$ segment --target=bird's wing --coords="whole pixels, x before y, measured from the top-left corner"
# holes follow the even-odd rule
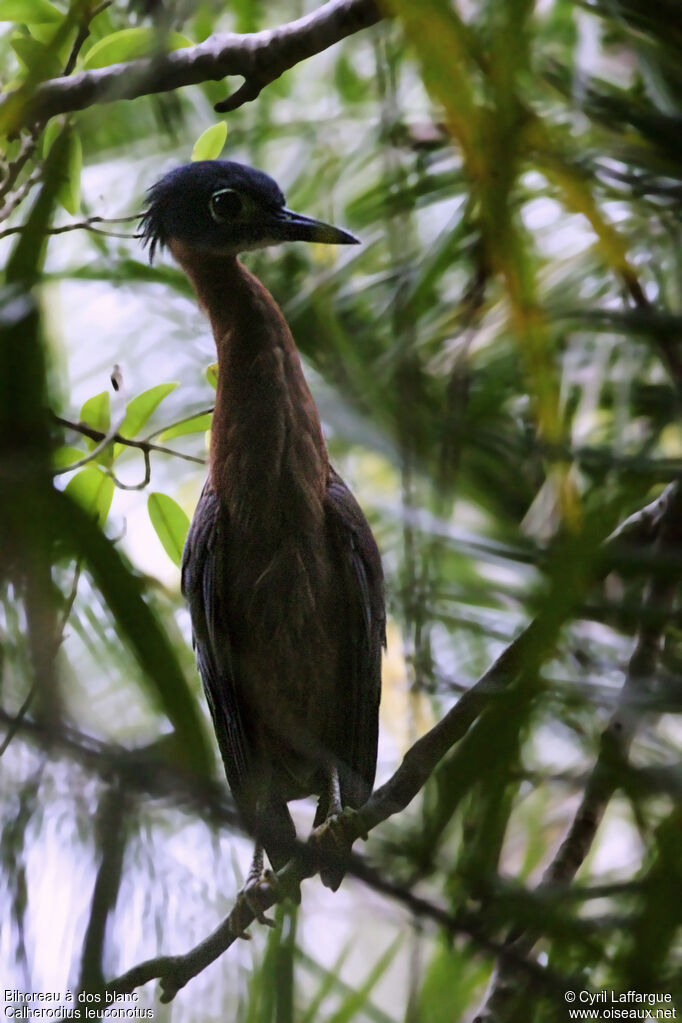
[[[343,595],[341,676],[338,688],[339,702],[334,750],[341,764],[341,789],[344,805],[361,806],[371,794],[376,768],[381,671],[381,650],[385,643],[385,611],[382,568],[379,552],[368,523],[350,490],[332,469],[326,496],[327,524],[335,556],[335,568],[340,574],[338,592]]]
[[[187,537],[182,560],[182,591],[189,605],[197,663],[213,722],[229,785],[237,802],[249,776],[249,748],[236,687],[224,590],[224,580],[219,556],[221,530],[225,513],[216,496],[206,484],[202,493]]]

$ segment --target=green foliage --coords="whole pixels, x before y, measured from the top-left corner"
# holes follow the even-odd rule
[[[47,0],[0,0],[0,21],[16,22],[29,25],[51,23],[60,20],[62,16],[61,12]]]
[[[203,413],[183,419],[169,427],[160,434],[161,441],[165,442],[175,438],[197,433],[204,433],[210,428],[212,416],[210,413]]]
[[[80,194],[82,163],[82,144],[79,136],[72,126],[67,124],[64,130],[66,141],[67,153],[65,159],[65,178],[61,184],[57,195],[57,199],[67,212],[73,215],[80,211]],[[58,120],[53,120],[48,125],[43,138],[43,150],[47,154],[50,150],[56,138],[62,130]]]
[[[219,157],[223,149],[227,135],[227,126],[226,122],[220,122],[204,130],[193,146],[191,157],[192,161],[215,159]]]
[[[153,386],[134,398],[127,404],[125,414],[118,432],[126,438],[136,438],[147,423],[161,403],[178,385],[177,381]],[[116,445],[115,450],[117,454],[123,449],[123,445]],[[83,411],[80,416],[85,419]]]
[[[191,45],[191,41],[181,34],[173,32],[160,38],[155,28],[137,27],[117,31],[96,42],[82,57],[82,65],[84,70],[99,68],[147,56],[157,48],[161,42],[163,49],[170,51]]]
[[[88,517],[103,526],[107,519],[114,493],[114,484],[113,479],[100,469],[94,466],[86,466],[77,473],[69,482],[64,491],[81,505]]]
[[[148,511],[151,522],[167,554],[176,565],[180,564],[185,541],[189,527],[189,520],[185,512],[172,498],[162,493],[151,493],[148,499]]]
[[[143,680],[154,703],[161,707],[177,731],[179,760],[200,774],[207,770],[208,758],[205,734],[200,724],[195,700],[188,687],[169,639],[144,597],[142,583],[86,512],[71,500],[68,494],[55,492],[51,503],[55,526],[70,551],[85,563],[108,606],[122,635],[130,646],[144,671]]]
[[[218,124],[212,106],[234,85],[230,79],[51,117],[36,140],[16,130],[35,85],[65,72],[152,56],[218,32],[258,31],[301,15],[298,4],[99,5],[0,0],[0,58],[17,95],[3,107],[2,208],[18,238],[8,237],[0,315],[0,626],[3,724],[33,698],[4,755],[18,800],[0,805],[15,975],[24,977],[20,935],[40,932],[26,865],[65,818],[81,818],[69,852],[78,865],[91,855],[94,787],[117,784],[132,801],[120,893],[108,892],[105,946],[112,973],[143,959],[153,915],[161,952],[174,952],[210,932],[232,890],[209,837],[224,811],[170,771],[179,764],[204,772],[209,757],[177,579],[159,545],[139,539],[148,516],[167,556],[178,565],[189,521],[206,470],[177,456],[204,461],[217,375],[208,363],[209,329],[193,312],[191,286],[164,255],[149,267],[134,240],[80,233],[47,234],[83,207],[83,216],[125,217],[141,209],[145,189],[172,164],[224,155],[264,168],[284,187],[290,207],[350,227],[365,243],[351,250],[295,245],[244,255],[278,300],[302,352],[332,456],[372,520],[384,559],[390,615],[380,773],[388,776],[404,750],[501,655],[510,683],[488,700],[462,739],[443,758],[412,807],[371,834],[366,852],[393,895],[368,895],[349,880],[332,906],[306,884],[302,909],[277,908],[278,930],[256,942],[249,969],[235,948],[177,999],[178,1020],[448,1022],[474,1018],[509,928],[541,937],[543,984],[517,971],[505,1018],[536,1023],[565,1017],[562,985],[668,991],[679,998],[679,725],[680,634],[677,605],[661,606],[650,578],[677,583],[680,549],[659,552],[640,533],[607,562],[601,545],[611,529],[681,476],[680,246],[682,45],[677,2],[488,0],[475,4],[390,0],[393,19],[297,66],[240,109]],[[611,800],[574,883],[537,888],[571,824],[636,644],[655,655],[628,707],[639,723],[632,754],[607,763]],[[115,361],[139,392],[120,414],[102,385]],[[30,770],[33,743],[50,778],[38,793]],[[162,773],[153,765],[169,721],[174,736]],[[79,973],[80,931],[63,973]],[[100,440],[114,427],[130,444]],[[418,905],[435,907],[442,931]],[[135,936],[130,914],[144,904]]]
[[[110,426],[110,401],[108,392],[101,392],[87,400],[82,406],[80,414],[80,421],[91,427],[93,429],[106,434]],[[86,441],[93,449],[98,442],[86,437]]]

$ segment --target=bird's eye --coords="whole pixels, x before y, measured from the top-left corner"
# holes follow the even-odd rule
[[[221,190],[214,192],[210,199],[209,204],[210,213],[213,220],[219,223],[238,218],[241,214],[243,209],[243,202],[239,193],[233,189],[226,188]]]

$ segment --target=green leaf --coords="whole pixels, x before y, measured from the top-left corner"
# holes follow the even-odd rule
[[[88,465],[79,471],[68,483],[65,491],[81,505],[90,519],[102,526],[106,521],[113,497],[114,483],[112,479],[98,467],[93,465]]]
[[[156,54],[160,51],[167,52],[193,45],[191,41],[181,34],[174,32],[169,33],[164,37],[160,37],[156,28],[136,27],[121,30],[113,33],[95,43],[83,57],[83,69],[98,68],[133,60]]]
[[[227,134],[227,126],[226,122],[222,121],[206,129],[199,137],[194,145],[191,156],[191,161],[205,160],[209,160],[218,158],[224,146]]]
[[[106,434],[110,427],[110,401],[108,392],[104,391],[87,400],[82,407],[80,414],[80,421],[94,429]],[[91,451],[99,442],[86,437],[86,442]]]
[[[80,137],[72,126],[67,131],[68,146],[67,161],[67,177],[60,187],[58,193],[58,200],[65,210],[73,216],[80,211],[82,156],[82,146]]]
[[[400,933],[369,970],[364,981],[359,983],[356,989],[351,992],[337,1010],[329,1019],[329,1023],[348,1023],[357,1018],[366,1004],[379,981],[393,961],[402,941]]]
[[[68,446],[60,446],[52,452],[52,463],[54,468],[58,469],[62,469],[83,459],[87,454],[84,450]]]
[[[185,541],[189,527],[189,519],[185,512],[172,498],[165,494],[156,492],[151,494],[148,499],[148,513],[153,526],[167,554],[176,565],[180,565]]]
[[[62,131],[68,131],[59,118],[53,118],[48,123],[42,136],[42,152],[44,159],[50,151],[56,139]]]
[[[0,21],[18,22],[24,24],[36,24],[59,21],[64,15],[48,0],[0,0]]]
[[[45,255],[47,243],[47,231],[60,187],[67,175],[68,143],[66,132],[62,131],[49,153],[43,168],[43,177],[44,183],[34,203],[25,226],[10,255],[5,274],[6,283],[17,283],[26,289],[31,288],[39,278]]]
[[[218,376],[218,363],[214,362],[207,367],[205,376],[208,382],[214,390],[217,390]]]
[[[56,535],[62,538],[76,557],[82,560],[113,616],[118,630],[128,643],[143,671],[155,703],[161,707],[174,727],[189,767],[204,776],[208,775],[211,758],[200,715],[166,631],[162,628],[156,615],[143,597],[141,579],[134,574],[128,564],[110,541],[67,493],[52,491],[51,518]]]
[[[164,442],[173,438],[206,431],[211,427],[212,413],[202,413],[180,421],[169,428],[161,434],[160,440]]]
[[[179,385],[176,381],[163,384],[156,385],[133,398],[127,405],[124,419],[118,432],[127,438],[133,439],[148,421],[162,401]],[[114,458],[124,449],[125,445],[117,444],[115,448]]]
[[[58,189],[57,198],[60,203],[69,214],[74,215],[80,210],[80,188],[82,165],[82,146],[80,138],[73,125],[69,124],[63,129],[66,139],[66,174]],[[45,155],[49,153],[56,138],[60,134],[61,126],[58,120],[54,119],[48,123],[43,138],[43,151]]]
[[[57,77],[61,71],[61,64],[53,49],[28,35],[15,35],[10,41],[10,46],[26,69],[32,71],[36,79],[43,80],[52,77]],[[59,122],[49,122],[55,124],[57,134],[59,130]]]

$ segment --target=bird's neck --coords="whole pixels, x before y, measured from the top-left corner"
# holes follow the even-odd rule
[[[210,319],[218,354],[218,385],[211,433],[210,474],[212,486],[232,517],[250,530],[267,530],[275,535],[279,530],[293,528],[306,532],[320,527],[323,515],[322,506],[329,470],[328,457],[321,431],[318,413],[302,372],[299,355],[285,319],[268,290],[234,257],[205,256],[183,260],[181,252],[173,252],[192,281],[200,303]]]

